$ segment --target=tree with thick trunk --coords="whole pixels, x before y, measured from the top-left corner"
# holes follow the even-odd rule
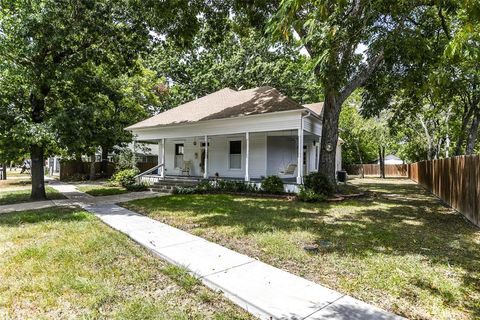
[[[298,38],[306,51],[316,64],[314,71],[323,86],[323,96],[324,100],[321,148],[319,160],[319,169],[331,182],[335,182],[335,151],[338,140],[338,127],[340,111],[345,100],[357,89],[363,86],[372,76],[384,60],[384,48],[386,43],[392,35],[397,35],[404,25],[405,17],[412,14],[406,7],[396,13],[394,4],[387,4],[381,1],[373,1],[355,0],[342,2],[325,0],[312,5],[309,0],[282,1],[270,22],[269,30],[274,33],[284,35],[287,39]],[[411,9],[420,4],[414,3]],[[387,28],[386,20],[390,21]]]
[[[37,201],[46,199],[45,185],[44,178],[44,151],[42,146],[37,145],[33,145],[30,147],[31,165],[31,179],[32,183],[31,188],[31,199]]]
[[[4,163],[2,165],[2,177],[1,175],[2,180],[7,180],[7,165],[8,164]]]
[[[112,137],[111,131],[99,130],[101,126],[123,132],[121,143],[131,137],[122,129],[147,113],[145,109],[153,106],[147,92],[154,92],[146,79],[158,79],[153,71],[146,77],[140,58],[152,42],[149,33],[154,30],[161,34],[175,34],[179,43],[189,39],[187,35],[196,31],[199,6],[182,1],[175,6],[168,2],[98,0],[94,1],[68,1],[46,0],[32,1],[12,0],[3,2],[0,6],[0,149],[6,147],[9,159],[15,159],[29,152],[31,160],[32,186],[31,198],[35,200],[45,200],[44,157],[60,150],[70,154],[85,154],[98,144],[98,135]]]

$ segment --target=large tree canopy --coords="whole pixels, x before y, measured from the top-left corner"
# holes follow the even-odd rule
[[[174,6],[164,3],[154,4],[147,2],[120,0],[93,0],[79,1],[55,0],[21,1],[3,1],[0,10],[0,118],[9,120],[1,130],[2,144],[23,152],[29,151],[32,161],[32,199],[45,199],[43,169],[44,155],[59,148],[66,149],[71,153],[87,152],[97,145],[111,146],[115,141],[108,140],[113,136],[122,139],[121,127],[136,119],[132,114],[142,115],[137,104],[131,102],[137,98],[144,99],[129,89],[136,82],[144,88],[138,92],[144,92],[152,84],[151,75],[146,74],[138,61],[151,42],[151,30],[163,31],[174,34],[178,43],[188,40],[188,33],[195,31],[197,13],[192,9],[179,12],[179,8],[190,8],[189,1],[180,1]],[[144,80],[134,80],[139,75],[145,75]],[[190,18],[174,22],[180,16]]]
[[[311,62],[309,58],[300,54],[300,48],[294,45],[288,46],[274,42],[250,28],[239,30],[232,28],[218,41],[213,40],[209,29],[206,25],[194,40],[193,44],[189,49],[179,48],[171,40],[156,48],[150,58],[150,68],[156,70],[158,75],[169,80],[170,84],[166,98],[163,102],[163,108],[169,108],[226,87],[237,89],[247,89],[260,86],[272,86],[291,97],[302,103],[317,102],[323,100],[321,88],[309,66]],[[230,19],[227,24],[235,24]]]
[[[437,10],[436,5],[422,1],[403,2],[391,1],[369,1],[361,0],[343,1],[323,0],[314,2],[302,0],[269,1],[261,0],[248,2],[236,1],[234,8],[238,20],[246,21],[271,34],[280,36],[287,40],[298,39],[306,49],[313,62],[313,68],[318,80],[322,85],[325,100],[319,169],[333,181],[335,174],[335,153],[330,151],[337,142],[339,116],[343,102],[357,89],[364,85],[381,65],[388,54],[397,54],[393,49],[396,41],[402,38],[409,20],[424,11]]]

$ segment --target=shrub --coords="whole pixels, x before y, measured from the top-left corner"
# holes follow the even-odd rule
[[[145,191],[148,190],[148,186],[146,184],[142,183],[136,183],[125,186],[125,188],[129,191],[137,192],[141,191]]]
[[[244,192],[249,193],[249,192],[253,193],[258,191],[256,185],[244,182],[244,181],[222,180],[218,180],[215,186],[215,190],[227,192],[237,192],[241,193]]]
[[[112,180],[118,183],[122,186],[128,189],[128,187],[136,184],[135,176],[139,173],[139,170],[136,168],[132,169],[127,169],[121,170],[115,173]]]
[[[326,200],[327,196],[326,195],[317,193],[311,189],[307,189],[303,187],[300,187],[300,190],[297,196],[297,199],[304,202],[321,202]]]
[[[115,157],[115,158],[117,165],[116,165],[118,170],[122,171],[126,169],[130,169],[135,168],[137,160],[136,157],[135,153],[128,147],[127,147],[120,149],[120,152]]]
[[[269,176],[262,181],[261,187],[264,192],[272,194],[279,194],[284,192],[284,188],[282,180],[277,176]]]
[[[197,188],[199,187],[176,187],[172,190],[172,194],[177,194],[181,195],[190,194],[196,194],[203,193]]]
[[[321,173],[317,172],[313,172],[304,176],[304,185],[305,189],[310,190],[317,194],[320,194],[328,196],[334,193],[334,188],[333,184],[329,181],[327,177]]]

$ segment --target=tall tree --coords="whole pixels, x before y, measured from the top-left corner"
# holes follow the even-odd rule
[[[32,161],[32,200],[46,199],[43,172],[44,156],[57,147],[82,151],[87,148],[95,128],[95,114],[103,114],[111,106],[105,99],[106,93],[102,92],[99,74],[110,79],[119,79],[122,74],[131,75],[138,71],[135,63],[151,41],[151,32],[174,34],[178,43],[188,42],[188,34],[196,30],[198,12],[202,1],[176,1],[174,6],[171,2],[112,0],[87,0],[83,1],[59,0],[42,0],[36,1],[6,0],[0,7],[0,60],[1,66],[0,91],[13,98],[1,101],[0,108],[0,118],[9,117],[8,131],[2,128],[3,134],[0,138],[13,137],[16,143],[11,145],[23,151],[28,151]]]
[[[226,87],[237,89],[245,89],[260,86],[272,86],[300,102],[317,102],[322,100],[321,87],[310,68],[311,59],[299,53],[299,46],[276,43],[251,28],[237,28],[234,21],[229,20],[225,23],[231,26],[221,39],[215,40],[207,25],[203,27],[189,48],[180,48],[172,41],[168,41],[156,48],[150,58],[150,68],[156,70],[160,76],[169,79],[168,94],[162,103],[166,109]]]
[[[281,35],[286,39],[299,39],[313,61],[315,74],[322,85],[325,100],[319,169],[333,182],[335,177],[335,153],[328,150],[334,150],[338,139],[338,125],[341,108],[346,99],[358,88],[364,85],[382,63],[386,54],[395,54],[395,41],[402,36],[409,19],[432,6],[422,1],[405,2],[353,0],[347,1],[325,0],[316,1],[300,0],[269,1],[260,0],[248,2],[238,1],[234,5],[238,20],[246,20],[270,33]]]
[[[471,19],[461,1],[443,3],[443,6],[432,7],[409,19],[405,36],[396,43],[398,54],[387,60],[366,85],[363,107],[372,117],[384,108],[393,109],[395,115],[390,125],[409,135],[413,125],[417,128],[415,133],[423,135],[423,140],[408,138],[412,143],[419,143],[416,148],[406,148],[416,153],[410,156],[416,159],[430,159],[451,155],[450,149],[454,149],[456,154],[472,154],[476,144],[480,119],[479,70],[479,27],[478,20]]]

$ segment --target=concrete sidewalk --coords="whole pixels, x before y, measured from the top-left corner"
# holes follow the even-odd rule
[[[125,234],[163,259],[178,266],[184,267],[210,288],[221,291],[229,299],[252,314],[263,319],[404,319],[400,317],[355,299],[259,261],[155,220],[128,210],[112,203],[103,203],[93,202],[91,197],[83,195],[75,187],[63,184],[52,184],[53,187],[78,203],[86,210],[94,214],[111,227]]]
[[[45,200],[47,201],[37,201],[33,202],[19,203],[7,205],[1,205],[0,208],[0,214],[4,213],[13,212],[24,211],[42,209],[56,206],[57,205],[54,201],[50,200]]]
[[[249,312],[263,319],[401,319],[401,318],[355,299],[256,260],[170,226],[115,205],[91,205],[84,208],[93,213],[111,227],[126,234],[131,238],[165,260],[187,269],[209,287],[223,292],[225,296]]]

